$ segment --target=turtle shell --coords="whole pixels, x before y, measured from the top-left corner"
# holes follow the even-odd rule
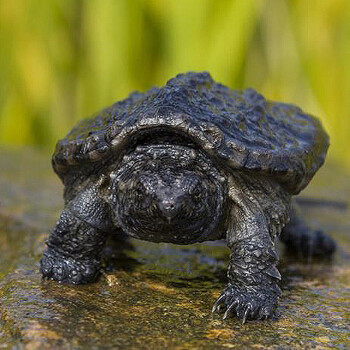
[[[55,172],[64,180],[69,174],[73,174],[80,168],[88,169],[90,165],[107,162],[125,149],[130,142],[136,142],[138,137],[147,133],[153,135],[160,131],[171,132],[194,143],[218,161],[232,169],[255,173],[276,178],[290,193],[296,194],[305,187],[324,161],[329,144],[328,137],[317,118],[305,113],[299,108],[293,105],[268,101],[261,95],[252,89],[239,91],[230,89],[214,81],[208,73],[189,73],[181,74],[170,80],[161,88],[153,88],[144,93],[133,93],[126,99],[116,103],[91,117],[80,121],[67,135],[64,139],[58,141],[52,161]]]

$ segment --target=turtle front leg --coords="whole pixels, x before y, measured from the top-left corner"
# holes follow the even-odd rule
[[[100,270],[101,253],[106,239],[106,234],[99,230],[82,221],[73,214],[69,209],[64,209],[58,222],[51,234],[47,243],[47,247],[41,260],[41,270],[43,277],[66,283],[79,284],[93,282],[98,277]]]
[[[55,280],[64,283],[80,284],[92,282],[96,280],[100,272],[101,255],[107,238],[108,227],[110,227],[109,209],[107,204],[97,197],[93,190],[89,190],[70,202],[63,211],[57,224],[53,230],[47,242],[47,247],[40,262],[43,277]]]
[[[229,283],[215,303],[213,307],[213,312],[221,309],[225,309],[224,319],[235,314],[245,323],[247,319],[267,319],[273,315],[277,305],[277,301],[281,291],[277,283],[281,278],[276,266],[278,259],[269,231],[268,225],[265,216],[254,203],[248,201],[242,202],[233,205],[232,214],[232,225],[227,233],[227,239],[228,245],[231,250],[230,261],[228,269],[228,275]]]

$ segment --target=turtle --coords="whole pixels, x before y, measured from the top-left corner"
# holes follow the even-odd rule
[[[163,88],[154,87],[144,93],[133,92],[125,99],[78,123],[63,139],[59,140],[52,158],[53,169],[63,182],[65,205],[58,222],[46,242],[47,246],[40,261],[42,277],[64,283],[81,284],[96,281],[101,271],[101,256],[108,236],[120,237],[125,236],[148,241],[184,244],[225,239],[230,250],[230,257],[227,275],[228,283],[214,305],[213,312],[223,312],[224,319],[235,315],[244,322],[248,320],[263,320],[274,316],[281,291],[278,285],[281,276],[276,266],[279,258],[275,246],[276,237],[280,237],[290,250],[309,256],[331,256],[336,246],[332,238],[321,231],[309,228],[299,214],[294,197],[304,189],[324,162],[329,144],[329,138],[319,120],[291,104],[269,101],[253,89],[233,90],[217,82],[206,72],[187,72],[170,79]]]

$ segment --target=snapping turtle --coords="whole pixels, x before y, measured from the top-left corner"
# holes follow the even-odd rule
[[[292,249],[308,255],[331,255],[335,247],[333,240],[322,232],[310,230],[298,216],[292,196],[298,194],[308,183],[324,161],[328,146],[328,138],[319,121],[293,105],[268,101],[254,90],[233,91],[222,85],[214,82],[208,73],[190,73],[178,75],[161,88],[153,88],[144,93],[133,93],[126,99],[116,103],[88,119],[82,120],[57,145],[52,161],[54,170],[64,183],[65,207],[57,224],[47,242],[47,248],[41,260],[41,271],[44,277],[75,284],[92,282],[99,276],[102,251],[108,234],[127,235],[149,241],[185,244],[225,238],[231,251],[228,273],[228,284],[214,305],[213,311],[225,308],[224,318],[235,314],[242,319],[264,319],[273,315],[280,292],[277,282],[281,279],[276,264],[278,259],[273,242],[278,235]]]

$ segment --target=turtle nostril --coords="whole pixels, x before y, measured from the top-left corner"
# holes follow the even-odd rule
[[[168,200],[164,200],[159,203],[159,208],[162,213],[162,215],[169,219],[169,218],[173,218],[176,214],[178,210],[178,205],[174,202],[176,201],[172,200],[166,199]]]

